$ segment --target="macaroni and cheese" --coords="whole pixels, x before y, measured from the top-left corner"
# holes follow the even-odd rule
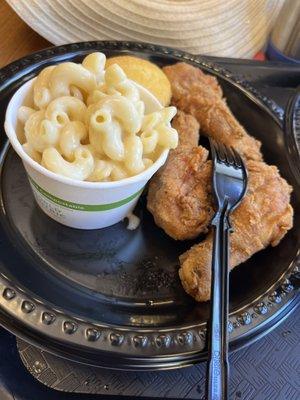
[[[111,181],[120,180],[140,173],[153,164],[164,149],[174,149],[179,141],[177,131],[171,127],[171,121],[176,113],[176,107],[167,107],[150,114],[145,114],[145,106],[139,95],[139,90],[134,82],[128,79],[122,68],[115,63],[105,69],[105,55],[101,53],[92,53],[85,58],[81,64],[69,62],[45,68],[35,80],[33,90],[33,107],[21,106],[18,112],[19,121],[24,124],[24,132],[26,140],[23,146],[24,151],[34,160],[52,172],[77,180],[98,181]]]

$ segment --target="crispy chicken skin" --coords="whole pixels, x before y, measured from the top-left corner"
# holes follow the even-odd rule
[[[185,146],[191,148],[198,146],[199,139],[200,133],[200,126],[196,119],[191,115],[181,111],[178,111],[176,115],[172,121],[172,127],[178,131],[179,143],[175,151]],[[170,154],[174,153],[171,150]]]
[[[152,179],[149,186],[147,206],[150,212],[153,214],[156,224],[165,230],[165,232],[173,238],[181,240],[194,238],[202,232],[206,232],[211,218],[213,214],[210,185],[211,169],[211,162],[207,161],[208,151],[201,146],[197,146],[199,138],[199,125],[193,116],[184,113],[179,111],[172,122],[172,126],[178,130],[179,136],[179,143],[178,147],[170,152],[167,162]]]
[[[231,220],[234,231],[231,235],[230,240],[230,267],[231,269],[250,258],[253,254],[263,249],[269,245],[276,246],[291,227],[293,223],[293,210],[289,203],[290,199],[291,188],[284,179],[280,177],[278,170],[275,166],[269,166],[263,162],[249,161],[247,164],[249,175],[248,192],[241,204],[232,214]],[[213,239],[211,232],[203,242],[195,245],[180,257],[181,267],[179,273],[181,280],[185,290],[198,301],[205,301],[210,299],[211,275],[212,247]]]
[[[290,204],[291,188],[280,175],[277,167],[264,164],[260,150],[260,142],[248,135],[232,114],[223,98],[221,89],[216,79],[185,63],[179,63],[163,68],[171,83],[173,96],[172,101],[180,111],[171,123],[179,132],[179,147],[171,152],[165,165],[155,176],[150,183],[148,197],[148,208],[153,215],[156,223],[175,239],[183,240],[197,237],[200,233],[207,232],[213,213],[213,203],[211,182],[212,178],[212,163],[208,159],[208,152],[202,146],[198,146],[199,132],[199,123],[206,134],[227,145],[235,148],[246,160],[249,176],[248,191],[240,206],[232,214],[231,220],[234,231],[230,238],[230,269],[245,261],[255,253],[270,245],[276,246],[293,224],[293,210]],[[180,257],[181,266],[179,273],[184,289],[198,301],[206,301],[210,299],[212,249],[213,237],[211,231],[205,240],[195,245]]]
[[[262,155],[260,151],[261,143],[257,140],[247,134],[245,130],[234,117],[222,96],[222,91],[216,79],[209,75],[204,74],[200,69],[185,63],[179,63],[162,68],[164,72],[170,80],[172,91],[172,103],[180,109],[193,115],[199,122],[204,133],[229,146],[233,146],[237,151],[247,159],[262,160]]]

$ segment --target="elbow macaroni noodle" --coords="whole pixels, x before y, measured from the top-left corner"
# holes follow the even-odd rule
[[[22,106],[18,111],[18,119],[23,124],[26,141],[23,145],[24,151],[34,160],[52,172],[74,179],[95,182],[120,180],[140,173],[151,166],[164,149],[174,149],[179,141],[177,131],[171,127],[171,121],[176,113],[176,107],[163,108],[159,111],[145,115],[145,106],[139,95],[139,91],[136,85],[128,79],[123,70],[116,63],[105,69],[106,56],[101,53],[91,53],[79,64],[68,62],[44,68],[35,80],[33,90],[33,107]]]
[[[74,152],[78,147],[82,147],[81,142],[87,138],[87,130],[85,124],[80,121],[71,121],[62,126],[59,142],[59,147],[61,154],[67,159],[65,160],[71,161],[74,157]]]

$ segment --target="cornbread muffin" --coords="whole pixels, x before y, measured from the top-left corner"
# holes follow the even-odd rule
[[[118,56],[107,59],[106,64],[106,68],[111,65],[116,63],[121,67],[129,78],[138,83],[147,89],[160,101],[163,106],[167,106],[170,104],[171,96],[171,88],[170,83],[168,79],[164,73],[159,67],[152,63],[146,60],[139,58],[131,56]]]

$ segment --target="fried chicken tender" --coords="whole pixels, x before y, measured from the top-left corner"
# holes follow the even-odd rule
[[[211,181],[211,161],[207,161],[208,151],[201,146],[197,146],[199,139],[199,125],[194,117],[183,112],[179,111],[172,122],[172,126],[177,129],[179,136],[179,143],[178,147],[170,152],[167,162],[156,174],[152,179],[149,186],[147,206],[150,212],[153,214],[156,224],[165,230],[168,235],[175,239],[181,240],[195,238],[201,233],[206,231],[213,214],[210,185]]]
[[[274,166],[269,166],[263,162],[247,161],[249,176],[248,191],[240,206],[233,212],[231,220],[234,231],[230,237],[230,265],[231,269],[250,258],[253,254],[269,246],[276,246],[293,225],[293,210],[290,204],[290,194],[292,189],[280,175],[278,169]],[[213,236],[211,232],[203,242],[195,245],[180,257],[181,267],[179,273],[185,291],[199,301],[206,301],[210,299],[211,279],[211,271]]]
[[[204,74],[200,69],[185,63],[178,63],[173,65],[164,67],[163,70],[167,76],[171,84],[172,92],[172,103],[181,110],[191,114],[198,120],[205,134],[225,144],[225,145],[234,147],[237,151],[247,159],[258,160],[262,160],[262,155],[260,151],[261,143],[257,140],[247,134],[245,130],[234,117],[226,103],[223,97],[222,90],[215,78],[209,75]]]

